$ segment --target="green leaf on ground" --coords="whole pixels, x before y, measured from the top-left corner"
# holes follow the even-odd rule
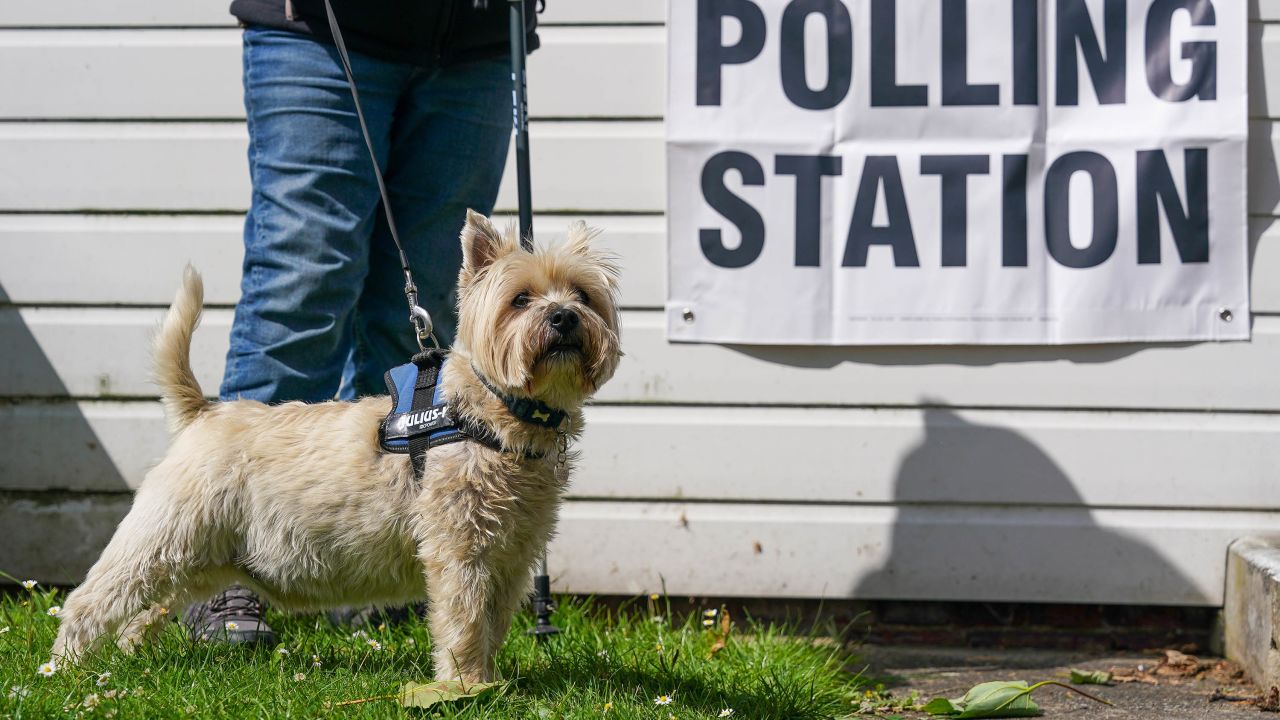
[[[440,681],[428,683],[419,683],[410,681],[402,687],[399,697],[401,705],[405,707],[430,707],[440,703],[454,702],[466,698],[476,697],[499,685],[501,683],[473,683],[467,684],[457,681]]]
[[[1040,714],[1040,709],[1031,698],[1030,694],[1033,689],[1022,681],[993,681],[979,684],[968,691],[963,697],[954,699],[936,698],[924,706],[924,711],[936,715],[945,715],[959,719],[978,718],[1005,718],[1032,717]]]
[[[1030,689],[1025,681],[995,681],[980,684],[971,689],[959,702],[963,709],[957,718],[1001,718],[1030,717],[1040,714],[1040,709],[1031,698]]]
[[[1105,671],[1098,671],[1090,672],[1074,669],[1070,669],[1070,682],[1073,684],[1088,684],[1107,685],[1111,683],[1113,679],[1113,674]]]

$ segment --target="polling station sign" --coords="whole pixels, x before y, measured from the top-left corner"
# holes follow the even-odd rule
[[[672,0],[669,6],[669,92],[667,112],[669,270],[667,324],[671,340],[761,344],[1029,344],[1246,339],[1249,335],[1246,221],[1247,3],[1242,0]]]

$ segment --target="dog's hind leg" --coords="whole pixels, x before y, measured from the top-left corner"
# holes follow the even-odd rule
[[[237,577],[231,572],[223,572],[216,575],[209,573],[197,573],[200,577],[192,577],[164,601],[151,605],[133,617],[117,635],[116,643],[123,652],[130,653],[138,647],[151,641],[163,630],[167,623],[191,603],[205,600],[234,581]]]
[[[200,537],[192,526],[190,514],[176,511],[173,505],[144,486],[137,496],[133,507],[121,523],[99,559],[90,570],[84,582],[68,596],[61,614],[61,624],[52,651],[53,657],[60,662],[73,662],[126,625],[148,607],[173,597],[192,577],[198,564],[193,547],[194,538]]]

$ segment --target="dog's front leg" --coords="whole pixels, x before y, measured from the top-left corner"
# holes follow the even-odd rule
[[[426,561],[426,568],[429,603],[429,620],[432,637],[436,679],[461,680],[465,682],[488,682],[492,678],[489,619],[493,598],[493,579],[488,568],[480,562],[452,560],[436,556]]]

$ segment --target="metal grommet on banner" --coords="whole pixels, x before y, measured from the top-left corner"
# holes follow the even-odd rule
[[[1228,308],[1220,308],[1218,311],[1218,317],[1224,322],[1232,322],[1233,318],[1233,312]]]
[[[682,317],[685,323],[689,323],[690,324],[694,322],[695,317],[694,313],[692,309],[685,307],[682,312]]]

